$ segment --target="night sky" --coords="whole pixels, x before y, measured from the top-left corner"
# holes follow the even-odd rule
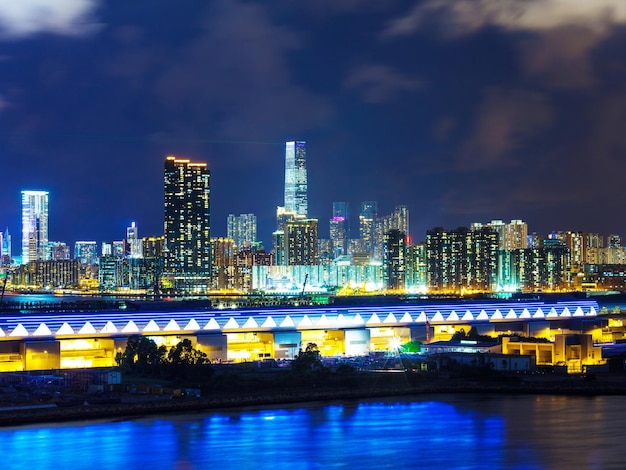
[[[327,238],[333,201],[349,201],[356,217],[361,200],[378,200],[380,215],[387,215],[398,203],[409,206],[413,241],[424,240],[426,230],[440,225],[449,229],[494,219],[525,219],[531,231],[575,230],[626,235],[625,201],[626,153],[626,1],[618,0],[427,0],[411,2],[376,0],[254,1],[144,0],[122,1],[74,0],[0,0],[0,227],[13,233],[13,255],[19,255],[21,189],[50,191],[50,240],[72,243],[77,240],[120,240],[131,221],[137,221],[140,236],[163,234],[163,163],[167,154],[208,162],[211,172],[212,236],[225,236],[227,214],[255,213],[259,222],[259,237],[269,250],[277,206],[283,204],[284,140],[307,140],[310,217],[320,218],[320,237]]]

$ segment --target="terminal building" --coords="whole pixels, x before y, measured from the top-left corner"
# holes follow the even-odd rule
[[[449,339],[458,330],[473,326],[483,335],[514,334],[552,339],[559,334],[601,331],[598,304],[592,300],[547,302],[541,301],[428,302],[396,305],[299,307],[263,309],[244,308],[164,311],[122,310],[105,312],[31,313],[7,313],[0,318],[0,371],[84,368],[114,366],[116,353],[124,351],[129,336],[143,335],[168,348],[187,338],[213,361],[247,361],[267,359],[292,359],[309,343],[315,343],[323,356],[358,356],[376,352],[388,352],[411,341],[425,342]]]

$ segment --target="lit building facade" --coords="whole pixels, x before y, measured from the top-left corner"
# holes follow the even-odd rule
[[[210,174],[206,163],[198,163],[168,155],[165,161],[164,176],[164,229],[166,257],[165,270],[173,275],[209,277],[211,273],[210,212]]]
[[[48,240],[48,215],[49,193],[46,191],[37,191],[25,190],[21,192],[22,198],[22,264],[26,264],[30,261],[43,260],[50,260]]]
[[[478,291],[485,292],[494,290],[497,281],[498,255],[498,234],[492,229],[485,227],[471,230],[463,226],[455,230],[447,231],[442,228],[436,228],[427,232],[426,247],[428,290],[450,293],[459,293],[465,291]]]
[[[297,265],[316,265],[318,262],[318,221],[315,219],[304,219],[300,220],[293,220],[286,223],[284,235],[284,253],[286,264],[290,266]]]
[[[348,253],[348,241],[350,237],[349,210],[349,204],[346,202],[333,202],[333,216],[330,220],[330,238],[333,244],[332,251],[333,257],[337,257]]]
[[[7,266],[11,265],[12,261],[12,257],[11,236],[7,227],[3,233],[0,233],[0,266]]]
[[[74,255],[74,259],[79,261],[83,265],[90,265],[97,264],[98,260],[97,245],[95,241],[76,241],[75,244]]]
[[[370,254],[374,252],[375,238],[375,224],[377,217],[377,201],[363,201],[361,205],[359,217],[359,234],[362,244],[363,249]]]
[[[383,279],[383,284],[386,289],[397,291],[404,291],[406,278],[406,234],[397,229],[392,229],[385,233],[383,239],[382,257]]]
[[[297,216],[303,217],[307,217],[308,211],[307,180],[306,153],[306,143],[301,141],[286,142],[285,155],[285,176],[284,199],[284,207],[286,212],[293,213]]]
[[[227,238],[234,240],[237,250],[242,250],[251,247],[256,240],[257,234],[257,217],[253,214],[240,214],[238,217],[233,214],[229,214],[227,218]]]

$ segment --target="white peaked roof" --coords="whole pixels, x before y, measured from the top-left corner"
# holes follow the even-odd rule
[[[474,320],[474,317],[471,311],[467,309],[462,318],[463,321],[470,321]]]
[[[13,330],[10,334],[9,336],[28,336],[29,334],[25,327],[20,323]]]
[[[231,316],[224,326],[223,329],[238,329],[239,327],[239,325],[236,320],[232,317]]]
[[[211,318],[207,324],[204,328],[206,330],[218,330],[220,329],[220,325],[219,324],[216,320],[215,318]]]
[[[200,326],[197,321],[193,318],[191,319],[190,319],[186,326],[185,325],[184,330],[191,331],[193,331],[200,330]]]
[[[136,324],[133,320],[131,320],[123,327],[122,332],[127,333],[138,333],[139,329]]]
[[[447,321],[459,321],[459,318],[457,313],[453,309],[449,315],[448,314]]]
[[[33,332],[32,336],[50,336],[53,334],[52,333],[47,325],[41,322],[37,329]]]
[[[295,327],[295,324],[291,317],[288,314],[281,323],[280,326],[281,327]]]
[[[444,320],[442,313],[439,311],[438,310],[432,318],[431,321],[436,322],[443,322]]]
[[[384,323],[389,324],[393,324],[397,323],[397,320],[394,314],[393,313],[389,313],[383,322]]]
[[[143,332],[159,332],[160,330],[159,326],[158,325],[154,320],[150,320],[143,329]]]
[[[476,318],[476,320],[489,320],[489,317],[484,309],[480,311],[480,312]]]
[[[163,331],[180,331],[181,329],[177,322],[173,319],[171,319],[163,329]]]
[[[254,318],[252,317],[248,317],[248,318],[242,327],[247,329],[254,328],[258,328],[258,324]]]
[[[512,309],[510,309],[508,313],[505,315],[505,319],[517,319],[518,317],[517,313]]]
[[[328,327],[330,326],[330,322],[326,315],[324,314],[322,314],[316,323],[317,326],[320,327]]]
[[[116,326],[114,325],[112,321],[108,321],[105,325],[100,332],[101,333],[115,333],[118,331]]]
[[[379,317],[375,312],[369,319],[366,323],[367,324],[380,324],[382,323]]]
[[[354,325],[364,325],[365,323],[365,322],[362,317],[358,312],[353,318],[352,323]]]
[[[500,310],[498,309],[496,309],[494,313],[491,315],[491,319],[496,320],[502,320],[503,318],[503,316]]]
[[[311,320],[308,315],[304,315],[298,325],[300,327],[312,327],[313,325],[312,321]]]
[[[277,325],[273,318],[270,316],[268,316],[265,320],[262,325],[263,328],[275,328]]]
[[[1,327],[0,329],[0,337],[4,337],[6,335],[3,329]]]
[[[80,334],[95,334],[96,330],[92,324],[88,321],[82,326],[78,332]]]
[[[411,315],[407,312],[406,311],[400,320],[401,323],[409,323],[413,322]]]
[[[426,314],[423,310],[418,316],[415,321],[420,323],[424,323],[428,321],[428,319]]]

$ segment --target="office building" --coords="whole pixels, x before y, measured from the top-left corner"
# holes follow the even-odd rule
[[[135,222],[131,222],[131,226],[127,227],[126,232],[126,240],[125,238],[126,245],[124,251],[126,256],[133,258],[141,258],[143,254],[142,251],[142,241],[138,235],[138,228]]]
[[[48,240],[48,213],[49,193],[46,191],[35,191],[25,190],[21,192],[22,198],[22,264],[26,264],[31,261],[44,260],[50,260]]]
[[[296,214],[294,215],[306,218],[308,211],[307,184],[306,153],[306,143],[301,141],[286,142],[285,157],[285,176],[284,199],[284,208],[286,212]]]
[[[70,248],[63,242],[49,242],[51,258],[51,260],[67,260],[71,259],[70,252]]]
[[[206,163],[192,162],[188,159],[182,159],[172,156],[168,156],[165,161],[164,174],[164,228],[166,259],[165,264],[166,271],[175,275],[192,276],[210,276],[211,270],[210,213],[210,174]]]
[[[227,238],[232,239],[238,251],[249,248],[253,245],[256,240],[257,232],[257,217],[253,214],[240,214],[238,217],[233,214],[229,214],[227,218]]]
[[[97,252],[97,245],[95,241],[75,241],[74,255],[74,259],[79,261],[83,265],[90,265],[97,264],[99,258]]]
[[[11,236],[7,227],[5,231],[0,233],[0,266],[9,266],[12,262],[12,255]]]

